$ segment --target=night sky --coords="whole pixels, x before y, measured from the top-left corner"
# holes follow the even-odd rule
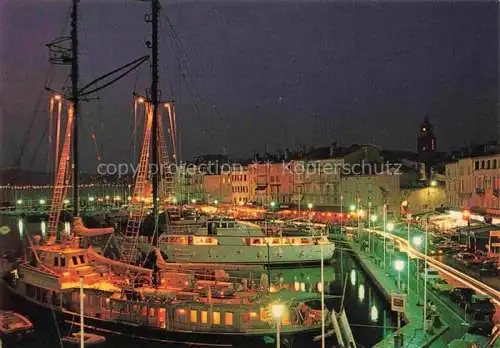
[[[439,151],[497,139],[498,129],[498,2],[348,2],[162,1],[160,42],[160,65],[162,97],[176,99],[182,158],[187,159],[200,154],[225,152],[234,156],[246,156],[252,152],[328,144],[373,143],[391,149],[415,150],[418,126],[426,115],[435,125]],[[48,79],[51,87],[58,89],[66,82],[69,68],[49,66],[45,44],[64,33],[69,33],[69,0],[2,0],[0,19],[2,148],[1,165],[12,165],[19,154],[27,133],[31,129],[22,158],[22,166],[47,170],[47,94],[43,90]],[[150,4],[133,1],[81,0],[81,69],[82,83],[149,52],[144,43],[149,39],[150,25],[143,21]],[[82,169],[92,171],[98,162],[90,134],[95,131],[100,152],[105,162],[129,161],[130,155],[132,106],[132,91],[143,92],[149,81],[149,67],[145,66],[98,94],[100,100],[83,103],[81,121]]]

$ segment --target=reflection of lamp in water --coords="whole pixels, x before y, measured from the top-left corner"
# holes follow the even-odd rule
[[[298,278],[294,277],[294,290],[298,292],[299,290],[300,292],[300,282],[296,279]]]
[[[307,291],[306,290],[305,282],[301,282],[300,285],[300,290],[303,292]]]
[[[18,229],[21,241],[23,239],[24,231],[24,224],[22,219],[19,219],[18,222]]]
[[[277,330],[276,335],[276,347],[279,348],[280,346],[280,329],[281,319],[285,311],[285,308],[283,304],[276,303],[271,306],[271,310],[273,318],[276,320],[276,326]]]
[[[321,281],[317,283],[317,291],[320,293],[324,292],[323,291],[323,284]]]
[[[41,221],[41,232],[43,237],[45,237],[46,233],[46,223],[45,221]]]
[[[377,322],[378,320],[378,310],[376,306],[374,304],[371,308],[370,313],[370,318],[373,322]]]
[[[363,302],[365,298],[365,289],[364,284],[360,284],[358,288],[358,297],[361,303],[362,302]]]
[[[350,278],[352,286],[355,286],[356,284],[356,272],[354,269],[352,271],[351,269]]]

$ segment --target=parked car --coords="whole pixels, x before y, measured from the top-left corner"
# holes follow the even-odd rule
[[[483,262],[479,270],[480,276],[496,276],[500,273],[498,267],[496,260],[489,260]]]
[[[420,275],[423,279],[427,278],[427,280],[433,280],[440,279],[439,271],[435,269],[429,268],[426,268]]]
[[[449,293],[450,299],[458,304],[464,308],[465,304],[469,302],[469,298],[474,294],[474,290],[473,290],[469,288],[453,288]]]
[[[491,321],[492,316],[495,312],[495,307],[491,301],[490,296],[477,294],[473,294],[469,299],[466,308],[467,312],[472,314],[474,320],[487,321]]]
[[[444,279],[438,278],[440,279],[437,279],[431,283],[431,287],[435,290],[442,293],[447,293],[454,289],[454,286],[450,284],[443,280]]]
[[[455,254],[455,259],[462,264],[466,266],[472,265],[472,264],[476,262],[477,258],[474,254],[466,252],[461,252],[456,255]]]

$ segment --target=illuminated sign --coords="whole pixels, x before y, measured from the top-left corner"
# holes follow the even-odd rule
[[[392,296],[391,294],[391,310],[397,312],[404,312],[405,308],[406,300],[406,295],[397,294],[393,294]]]

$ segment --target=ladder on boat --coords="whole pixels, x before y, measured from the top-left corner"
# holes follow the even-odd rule
[[[131,263],[135,261],[138,240],[140,229],[146,210],[146,198],[148,195],[148,182],[147,178],[148,174],[151,145],[152,109],[148,103],[146,106],[146,121],[142,148],[134,186],[133,197],[130,206],[130,210],[126,228],[121,247],[120,259],[122,262]]]
[[[53,240],[57,234],[57,230],[64,197],[68,186],[66,181],[68,176],[67,174],[69,167],[71,147],[72,126],[73,120],[73,109],[71,105],[68,109],[68,117],[66,126],[65,137],[59,162],[57,166],[58,170],[57,171],[54,189],[48,219],[48,239]]]

